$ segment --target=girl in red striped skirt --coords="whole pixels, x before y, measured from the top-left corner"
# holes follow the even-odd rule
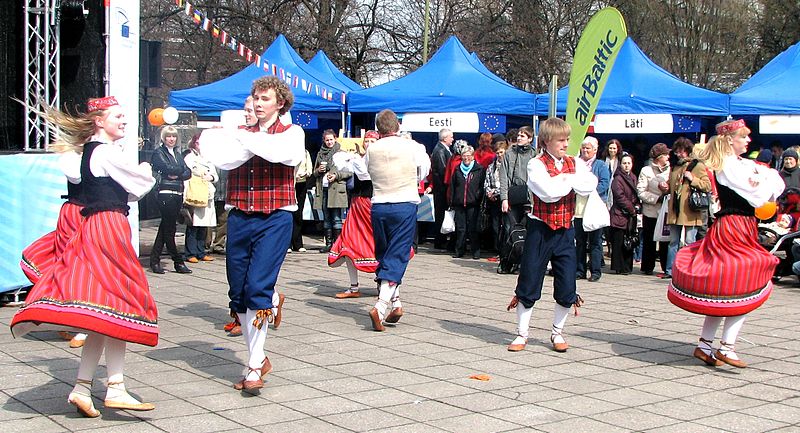
[[[750,131],[742,120],[730,120],[716,125],[717,133],[697,155],[713,171],[716,179],[721,210],[716,214],[717,218],[704,239],[680,250],[675,258],[672,281],[668,289],[668,299],[677,306],[687,311],[706,316],[698,344],[692,355],[711,366],[718,366],[724,363],[741,368],[748,366],[735,352],[734,345],[747,313],[757,308],[767,300],[772,290],[771,278],[779,260],[767,252],[757,243],[757,222],[753,212],[755,208],[775,199],[783,192],[784,184],[777,171],[738,157],[746,151]],[[725,319],[719,348],[715,352],[712,346],[716,330]]]
[[[61,197],[68,199],[61,207],[58,217],[56,229],[39,238],[22,251],[22,258],[20,262],[21,269],[32,284],[36,283],[40,278],[55,262],[65,249],[67,243],[72,237],[84,217],[79,212],[84,208],[81,201],[80,166],[82,147],[77,149],[57,143],[51,149],[60,154],[58,166],[67,179],[67,195]],[[78,348],[83,346],[87,335],[83,333],[73,335],[65,330],[58,333],[69,342],[71,348]]]
[[[126,392],[123,374],[126,341],[155,346],[158,340],[157,311],[144,274],[131,243],[131,229],[127,219],[128,200],[137,200],[146,194],[155,183],[148,163],[132,165],[123,154],[122,147],[114,142],[124,137],[126,123],[124,113],[113,96],[89,100],[87,114],[72,116],[50,109],[45,110],[47,120],[58,129],[64,144],[82,150],[80,167],[81,183],[82,220],[51,267],[42,274],[29,293],[25,305],[12,317],[11,328],[14,336],[21,336],[34,329],[78,329],[90,333],[83,347],[76,385],[67,399],[86,417],[95,417],[101,414],[94,407],[91,396],[92,380],[101,356],[105,350],[108,379],[105,407],[133,410],[153,410],[153,404],[139,402]]]

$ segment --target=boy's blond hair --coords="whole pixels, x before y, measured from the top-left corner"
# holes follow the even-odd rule
[[[564,136],[569,137],[571,132],[571,128],[569,124],[560,118],[554,117],[546,119],[540,126],[539,137],[540,143],[544,144],[555,138]]]

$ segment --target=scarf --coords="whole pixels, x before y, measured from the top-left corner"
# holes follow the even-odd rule
[[[475,161],[473,160],[469,165],[465,165],[463,162],[460,164],[460,168],[463,175],[466,178],[472,169],[474,165]]]

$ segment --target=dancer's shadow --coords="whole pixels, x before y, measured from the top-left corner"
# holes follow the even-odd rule
[[[243,360],[228,343],[213,344],[206,341],[194,340],[183,341],[177,346],[149,350],[141,353],[148,358],[171,365],[177,368],[195,375],[203,376],[216,382],[222,383],[226,386],[241,379]]]
[[[440,327],[445,330],[452,333],[464,335],[477,338],[486,343],[502,345],[508,344],[510,335],[512,335],[508,329],[498,327],[479,322],[469,322],[449,320],[439,320]]]
[[[63,414],[68,418],[84,418],[66,399],[74,385],[76,371],[79,365],[79,360],[72,358],[41,358],[25,362],[29,366],[46,370],[52,375],[49,381],[21,391],[5,390],[12,398],[5,401],[2,407],[5,411],[26,414],[41,414],[47,416],[59,414]],[[95,405],[101,412],[101,419],[108,421],[127,421],[134,422],[151,419],[146,416],[133,416],[124,411],[114,410],[103,410],[102,402],[105,397],[105,387],[103,378],[108,376],[102,363],[98,366],[92,390],[92,395]],[[138,394],[129,391],[132,396],[139,398]],[[43,410],[37,410],[40,406]]]
[[[230,322],[230,310],[219,306],[209,304],[208,302],[194,302],[182,307],[173,308],[167,312],[176,316],[201,318],[213,325],[215,330],[222,330],[225,323]]]
[[[619,356],[645,363],[670,366],[698,366],[703,364],[692,356],[694,346],[681,341],[656,337],[646,337],[622,332],[612,333],[597,331],[582,331],[575,334],[583,338],[610,343],[613,352]],[[730,374],[734,372],[723,369],[714,369],[725,374]],[[646,339],[647,344],[636,344],[636,340]]]
[[[368,291],[359,298],[354,298],[339,300],[334,299],[333,294],[327,297],[313,298],[307,299],[304,304],[309,307],[323,311],[328,314],[332,314],[341,317],[351,319],[353,323],[363,325],[365,330],[372,330],[371,322],[369,317],[366,313],[374,302],[375,296]],[[394,327],[395,325],[386,323],[385,326],[390,327]]]

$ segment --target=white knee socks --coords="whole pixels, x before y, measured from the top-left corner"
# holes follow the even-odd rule
[[[91,384],[101,357],[105,347],[106,336],[98,334],[92,334],[87,337],[85,344],[82,348],[81,357],[76,384],[71,393],[76,393],[84,395],[91,395]]]
[[[517,333],[520,337],[528,338],[528,334],[529,330],[530,322],[532,315],[532,308],[526,308],[521,302],[517,304],[516,310],[518,318],[518,322]]]
[[[721,344],[719,349],[722,354],[731,359],[739,360],[739,358],[735,352],[734,347],[736,340],[745,320],[745,315],[738,316],[726,317],[723,327],[723,332],[721,340]]]
[[[400,289],[398,284],[395,288],[394,296],[391,299],[392,304],[391,305],[392,309],[394,309],[402,307],[402,304],[400,300]]]
[[[393,298],[394,298],[397,287],[396,285],[390,285],[389,281],[382,280],[380,284],[378,301],[376,302],[375,307],[377,310],[381,319],[385,317],[388,309],[391,304]]]
[[[253,323],[256,318],[257,311],[248,309],[245,314],[245,321],[242,322],[243,336],[245,334],[249,352],[248,367],[256,369],[260,369],[265,358],[264,349],[267,334],[268,324],[265,320],[259,330]],[[260,374],[254,371],[250,370],[245,380],[259,380]]]
[[[554,307],[554,314],[553,325],[551,333],[551,338],[554,343],[564,343],[565,341],[561,333],[562,333],[564,327],[568,316],[570,311],[570,307],[564,307],[556,303]]]
[[[280,301],[280,296],[276,289],[274,292],[272,298],[273,307],[272,310],[273,319],[278,316],[277,315],[278,305],[279,305]]]
[[[358,279],[358,271],[350,258],[345,260],[351,287],[349,291],[357,291],[359,282]]]

